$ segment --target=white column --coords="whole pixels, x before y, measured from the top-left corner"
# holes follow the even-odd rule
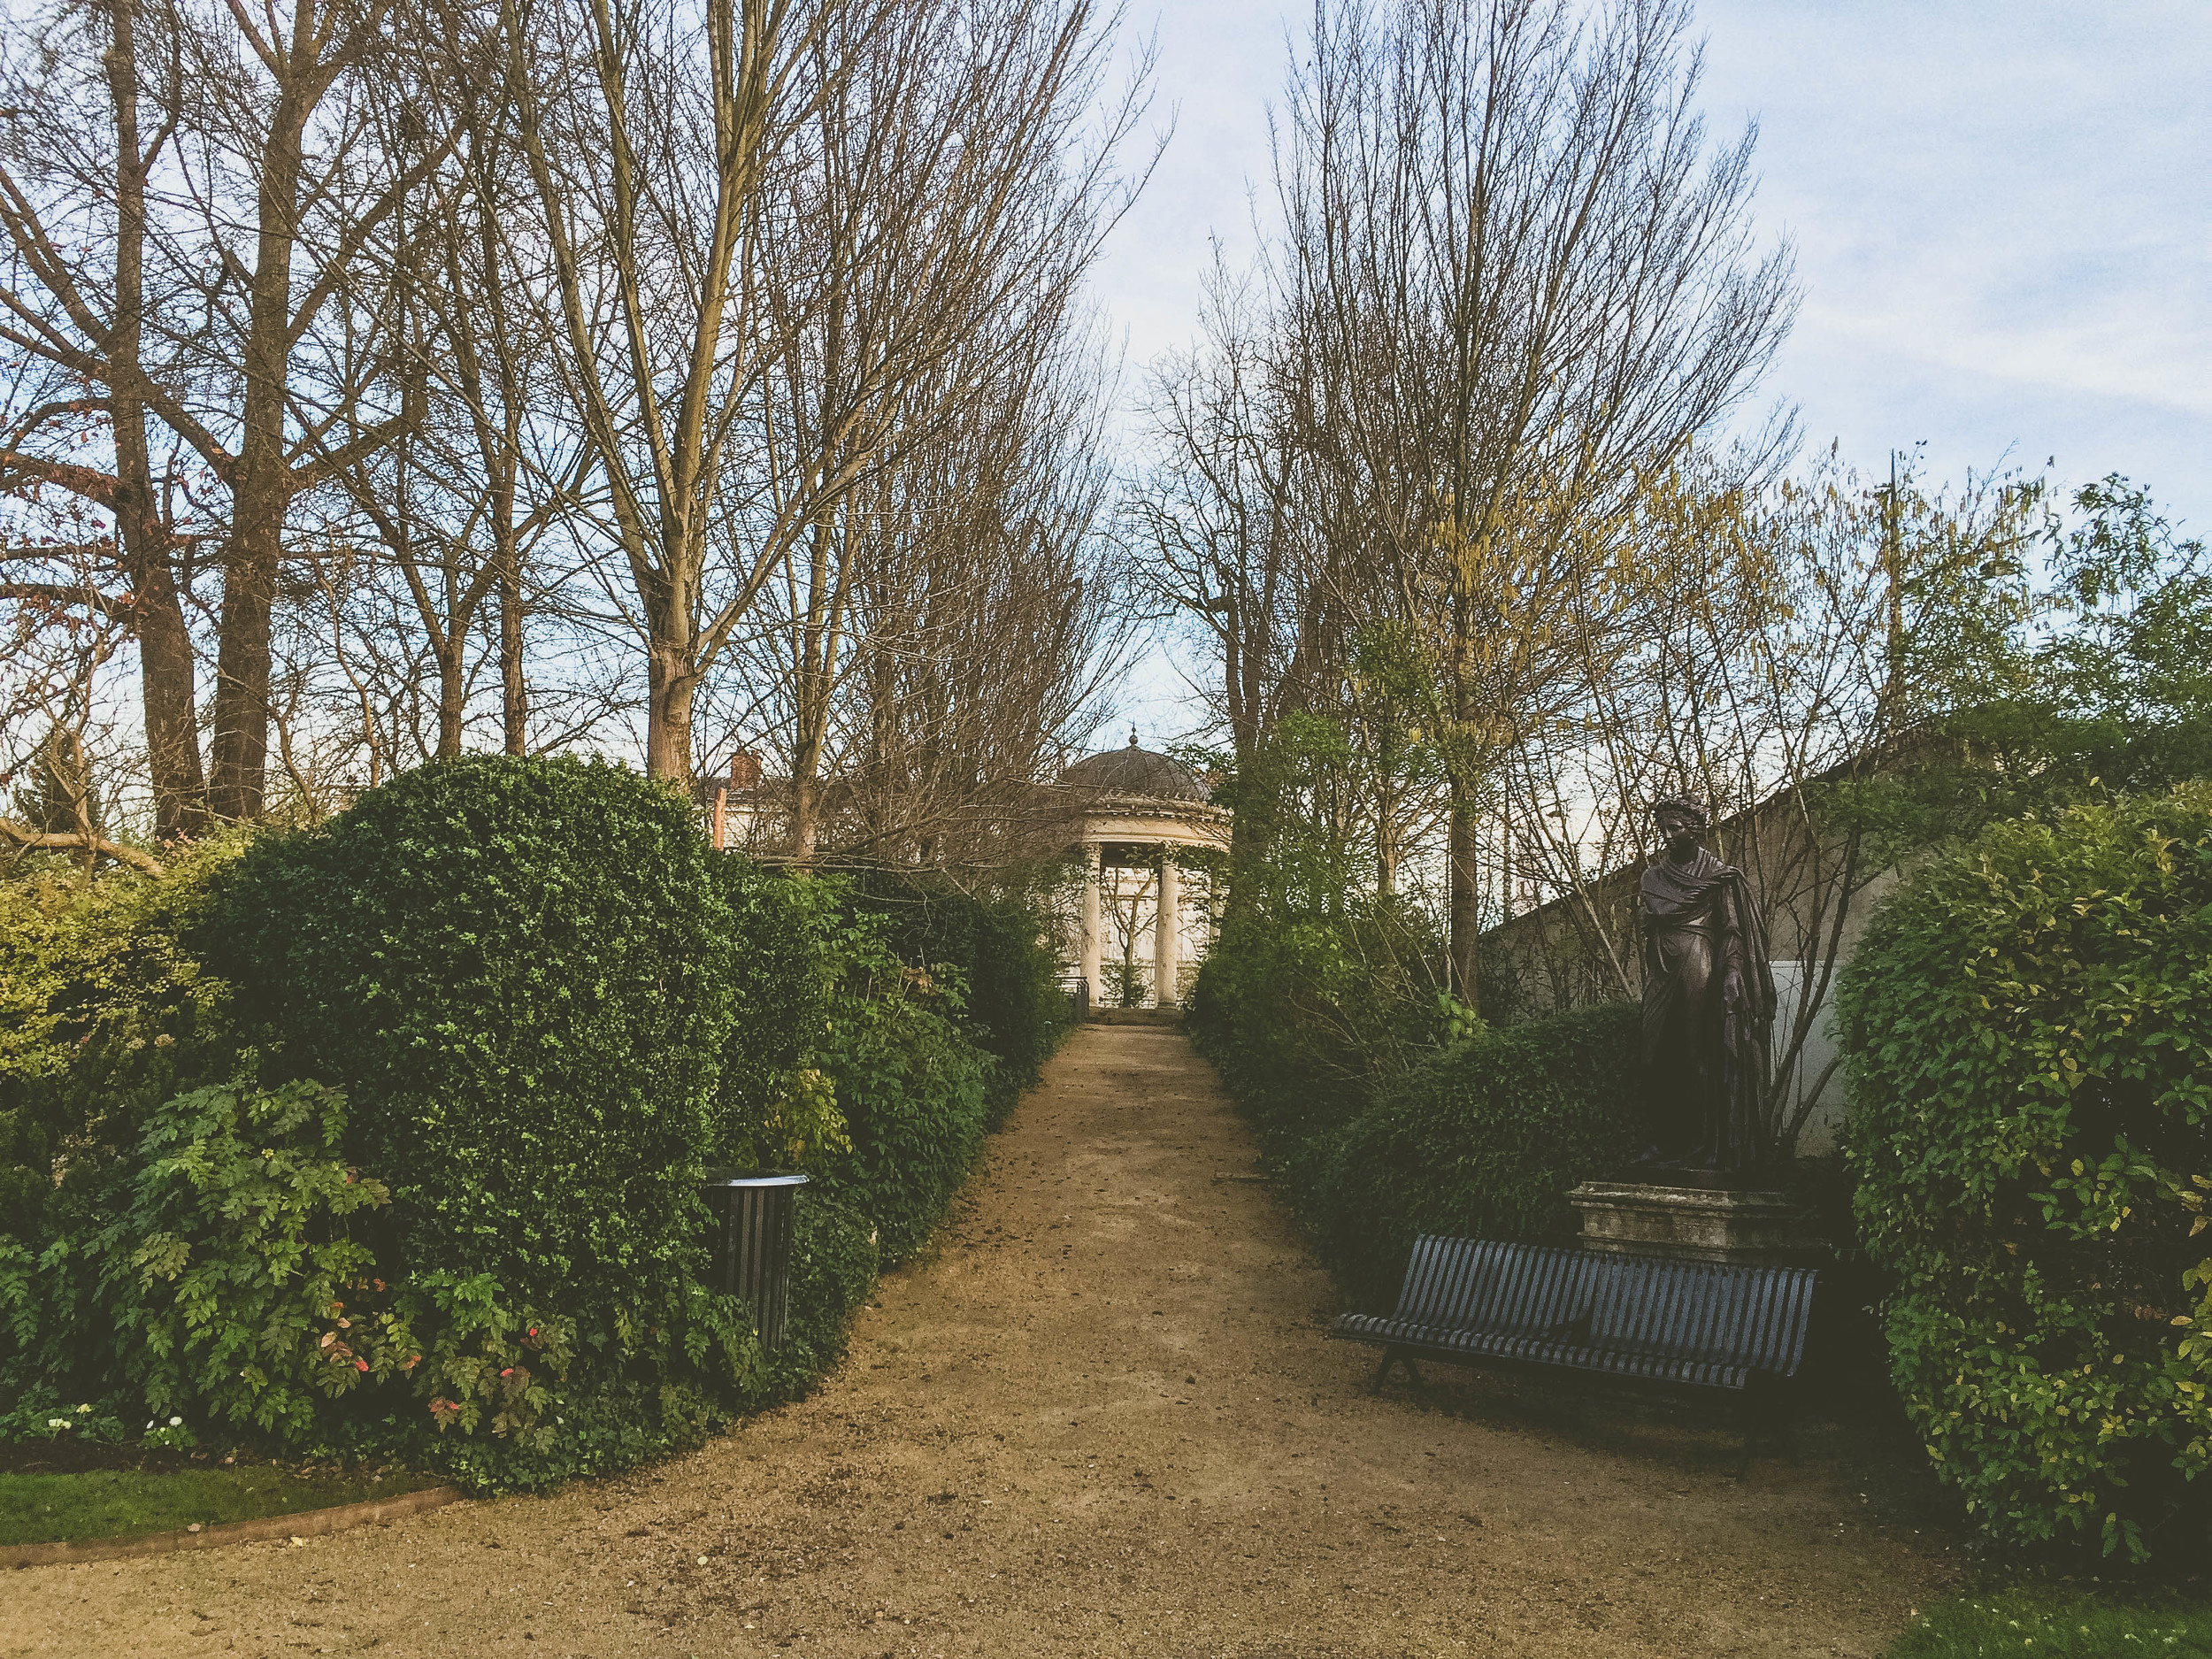
[[[1178,1006],[1177,976],[1179,940],[1180,897],[1180,874],[1171,849],[1163,848],[1156,919],[1156,1000],[1158,1006],[1167,1008]]]
[[[1079,947],[1079,971],[1088,985],[1093,1007],[1103,1005],[1100,976],[1102,933],[1101,920],[1101,845],[1087,841],[1082,844],[1085,869]]]

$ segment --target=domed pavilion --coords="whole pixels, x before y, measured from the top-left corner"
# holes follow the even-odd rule
[[[1208,802],[1209,788],[1191,769],[1169,756],[1141,749],[1133,727],[1126,746],[1091,756],[1064,769],[1058,782],[1067,792],[1072,839],[1081,850],[1085,877],[1075,949],[1077,967],[1094,1005],[1108,1005],[1101,976],[1110,919],[1122,937],[1125,959],[1133,957],[1146,899],[1150,899],[1149,991],[1152,1002],[1164,1009],[1180,1005],[1180,966],[1202,956],[1212,921],[1210,902],[1191,906],[1178,852],[1226,853],[1233,814]]]

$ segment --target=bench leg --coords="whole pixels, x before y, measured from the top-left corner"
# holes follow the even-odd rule
[[[1739,1416],[1743,1432],[1743,1444],[1735,1476],[1739,1481],[1747,1476],[1762,1432],[1794,1461],[1795,1447],[1790,1405],[1778,1384],[1764,1384],[1756,1373],[1745,1389]]]
[[[1747,1477],[1754,1461],[1762,1414],[1760,1392],[1755,1378],[1744,1389],[1735,1416],[1742,1437],[1740,1451],[1732,1478],[1740,1482]]]
[[[1778,1388],[1775,1415],[1777,1436],[1782,1454],[1793,1464],[1799,1460],[1796,1435],[1799,1393],[1797,1381],[1793,1379]]]
[[[1402,1365],[1409,1383],[1417,1390],[1425,1393],[1425,1385],[1411,1357],[1401,1349],[1394,1348],[1386,1348],[1382,1361],[1371,1382],[1369,1393],[1379,1394],[1394,1366]]]

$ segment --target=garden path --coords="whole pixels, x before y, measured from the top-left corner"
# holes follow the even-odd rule
[[[1427,1401],[1366,1394],[1367,1351],[1324,1341],[1333,1291],[1255,1166],[1250,1135],[1179,1031],[1093,1025],[1079,1032],[988,1151],[930,1258],[886,1279],[844,1365],[813,1397],[755,1420],[692,1457],[543,1499],[462,1503],[379,1529],[142,1561],[23,1571],[0,1580],[0,1653],[35,1655],[349,1653],[718,1655],[778,1651],[844,1655],[1872,1655],[1952,1577],[1943,1538],[1912,1511],[1905,1469],[1834,1430],[1812,1433],[1801,1463],[1763,1461],[1738,1486],[1727,1433],[1663,1416],[1562,1403],[1552,1390],[1452,1379]]]

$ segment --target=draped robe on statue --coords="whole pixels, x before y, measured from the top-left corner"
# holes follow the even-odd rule
[[[1763,927],[1743,873],[1701,847],[1686,865],[1663,856],[1648,864],[1642,877],[1643,990],[1640,1056],[1651,1139],[1644,1164],[1689,1171],[1729,1172],[1753,1168],[1764,1152],[1760,1102],[1770,1075],[1770,1037],[1777,1000]],[[1738,987],[1732,1006],[1729,986],[1732,969]]]

